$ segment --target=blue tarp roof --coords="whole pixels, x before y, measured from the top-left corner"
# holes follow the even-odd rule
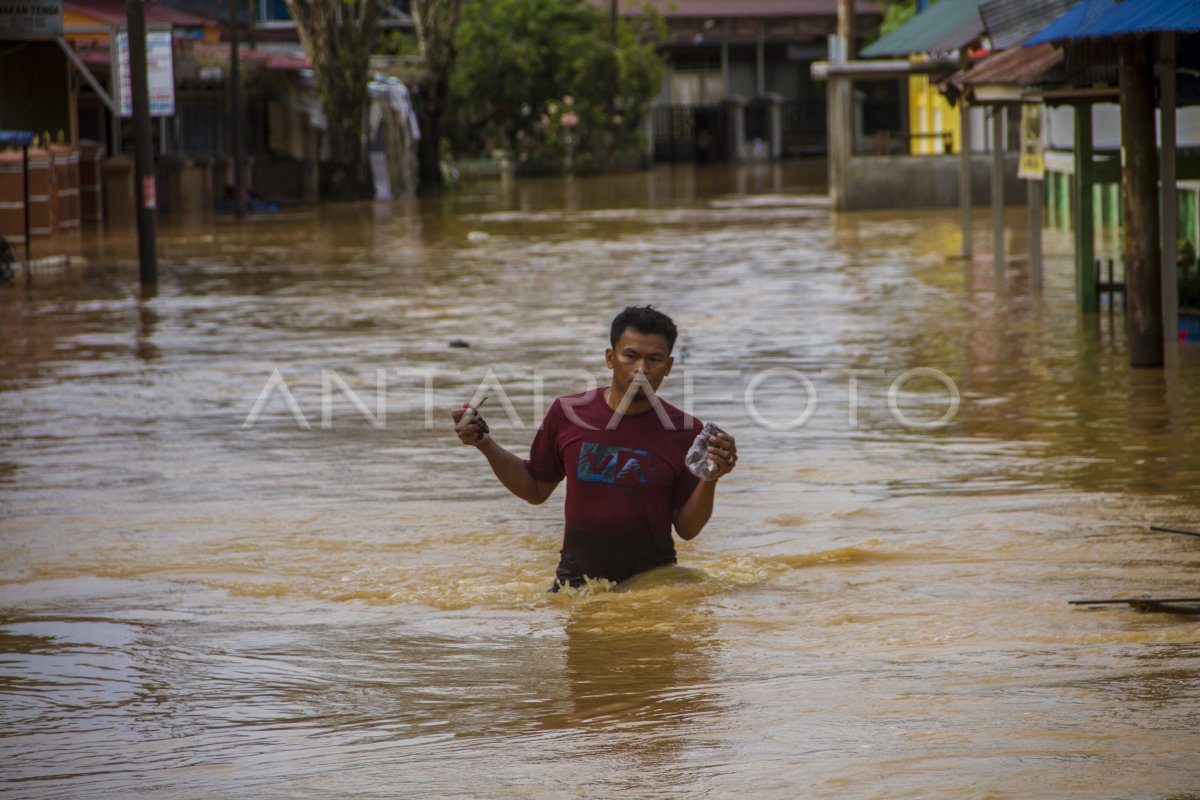
[[[32,143],[34,136],[33,132],[17,131],[4,131],[0,130],[0,147],[9,146],[26,146]]]
[[[1171,31],[1200,31],[1200,3],[1195,0],[1084,0],[1028,40],[1025,46],[1047,42],[1096,37],[1112,37],[1126,34]]]

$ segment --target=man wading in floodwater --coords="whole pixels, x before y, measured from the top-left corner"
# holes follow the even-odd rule
[[[585,577],[621,581],[650,568],[677,563],[671,527],[686,541],[698,535],[712,515],[716,482],[734,468],[737,460],[734,437],[721,433],[708,438],[708,458],[717,466],[715,479],[703,482],[685,466],[685,455],[701,428],[700,421],[658,398],[656,392],[672,367],[677,328],[669,317],[650,307],[627,307],[611,323],[611,346],[604,355],[613,375],[609,386],[555,399],[533,441],[527,461],[495,443],[479,417],[458,429],[459,439],[483,452],[499,481],[516,496],[534,505],[543,503],[565,477],[567,481],[564,540],[553,590],[563,585],[582,586]],[[451,414],[457,426],[466,410],[466,405]]]

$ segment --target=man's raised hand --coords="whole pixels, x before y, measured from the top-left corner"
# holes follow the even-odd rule
[[[455,430],[462,444],[480,447],[490,436],[490,430],[486,422],[481,415],[466,402],[462,407],[451,412],[451,416],[455,424]]]

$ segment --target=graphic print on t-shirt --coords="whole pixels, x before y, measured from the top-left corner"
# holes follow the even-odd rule
[[[652,452],[589,442],[582,442],[577,469],[578,480],[607,484],[640,491],[645,491],[649,489],[653,473],[655,457]]]

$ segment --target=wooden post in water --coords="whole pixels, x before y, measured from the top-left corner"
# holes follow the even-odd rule
[[[1004,274],[1005,266],[1004,219],[1005,190],[1003,124],[1006,107],[1002,105],[992,106],[992,150],[991,195],[993,239],[993,273],[998,276]]]
[[[972,195],[970,110],[964,93],[960,98],[960,152],[959,175],[959,191],[961,242],[961,257],[969,259],[972,255]]]
[[[136,222],[139,257],[139,276],[142,284],[157,284],[156,229],[156,188],[154,170],[148,88],[145,11],[142,0],[127,0],[127,32],[129,48],[130,82],[135,141],[135,166],[134,195],[136,203]]]
[[[1074,133],[1075,171],[1072,187],[1072,203],[1077,301],[1082,312],[1095,314],[1100,306],[1096,286],[1096,268],[1094,262],[1094,224],[1092,182],[1092,106],[1085,101],[1074,105]]]
[[[23,229],[26,277],[30,278],[32,269],[31,242],[30,193],[29,180],[29,145],[27,141],[22,147],[22,169],[23,191],[22,199],[23,217]]]
[[[1030,179],[1026,181],[1027,193],[1027,218],[1029,249],[1029,271],[1031,287],[1039,290],[1043,284],[1042,244],[1043,204],[1044,180],[1038,179]]]
[[[1164,217],[1162,221],[1161,281],[1163,337],[1168,366],[1173,365],[1177,353],[1178,317],[1179,305],[1176,242],[1178,234],[1178,195],[1176,183],[1176,32],[1166,32],[1159,35],[1159,77],[1161,113],[1160,130],[1162,154],[1161,164],[1162,206]]]
[[[1150,38],[1126,35],[1118,41],[1122,152],[1122,184],[1125,207],[1125,234],[1126,332],[1131,366],[1160,366],[1163,362],[1163,344],[1160,230],[1159,225],[1154,66]]]
[[[230,56],[229,93],[232,156],[234,176],[234,216],[239,219],[244,217],[246,212],[246,188],[243,137],[242,136],[242,108],[240,88],[240,35],[239,4],[238,0],[230,0]]]
[[[848,76],[829,77],[827,96],[827,133],[829,185],[831,204],[836,211],[845,208],[845,191],[849,162],[853,154],[854,120],[852,97],[852,81]],[[855,55],[855,16],[853,0],[838,0],[838,14],[836,44],[837,53],[831,54],[831,62],[844,63],[853,60]]]

